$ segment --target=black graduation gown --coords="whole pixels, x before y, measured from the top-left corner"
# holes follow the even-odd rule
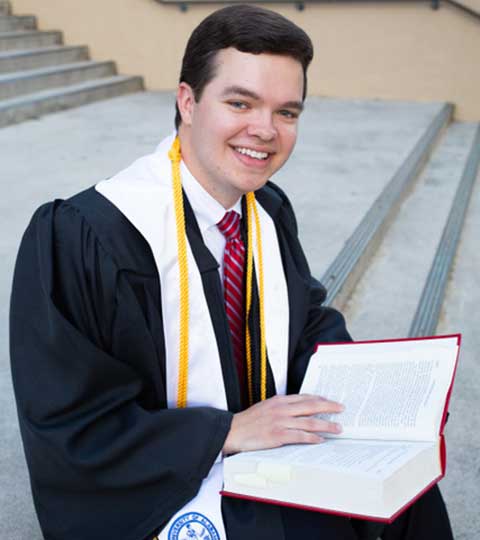
[[[12,371],[22,437],[29,470],[35,506],[45,538],[49,540],[141,540],[161,528],[178,509],[193,498],[223,446],[234,412],[240,411],[240,393],[231,347],[217,263],[203,242],[189,204],[186,199],[187,235],[201,275],[220,353],[229,411],[208,408],[166,409],[165,354],[159,280],[151,250],[145,240],[116,207],[92,187],[70,199],[46,204],[37,210],[23,237],[16,265],[11,302],[11,351]],[[257,193],[257,199],[275,221],[288,286],[290,311],[288,393],[297,392],[316,342],[337,342],[350,340],[342,317],[337,311],[321,306],[326,291],[311,275],[298,239],[295,217],[287,198],[276,185],[269,183]],[[282,538],[283,534],[277,506],[223,498],[222,509],[229,539]],[[257,309],[252,310],[251,324],[254,353],[254,376],[258,369]],[[276,393],[270,371],[268,381],[268,396]]]

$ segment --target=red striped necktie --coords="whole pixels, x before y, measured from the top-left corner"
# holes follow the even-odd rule
[[[234,211],[228,211],[217,225],[219,229],[225,237],[226,243],[224,254],[224,293],[226,313],[231,333],[234,357],[239,378],[242,395],[245,396],[245,373],[244,360],[245,348],[244,325],[244,282],[243,277],[244,271],[245,249],[240,230],[240,215]]]

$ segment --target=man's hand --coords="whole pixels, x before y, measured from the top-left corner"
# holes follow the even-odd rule
[[[322,432],[341,433],[341,426],[335,423],[317,419],[313,416],[320,413],[340,413],[344,407],[338,403],[326,400],[320,397],[306,394],[298,395],[276,396],[258,403],[243,411],[234,415],[229,433],[222,451],[226,455],[245,451],[279,447],[286,444],[305,443],[318,443],[325,440],[318,434]]]

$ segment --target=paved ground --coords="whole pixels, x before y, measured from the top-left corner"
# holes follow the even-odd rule
[[[12,540],[41,540],[41,534],[34,514],[17,425],[8,361],[7,317],[10,285],[15,255],[21,235],[34,209],[44,201],[57,197],[63,198],[110,176],[139,156],[152,150],[160,138],[172,130],[173,122],[173,95],[158,93],[144,93],[91,105],[0,130],[0,148],[1,180],[4,196],[0,202],[0,253],[3,263],[0,269],[0,448],[0,538]],[[301,128],[301,134],[295,155],[277,179],[290,195],[296,209],[302,238],[313,269],[317,275],[321,275],[370,205],[398,167],[439,107],[439,104],[416,104],[313,99],[309,103]],[[478,477],[478,460],[475,469],[470,468],[473,459],[469,451],[479,453],[461,424],[459,439],[466,442],[462,463],[452,464],[451,469],[472,479],[464,500],[451,500],[456,522],[460,523],[467,513],[466,526],[459,539],[476,538],[479,531],[475,510],[479,503],[474,480]],[[467,256],[465,264],[471,269],[466,279],[459,263],[455,276],[459,280],[455,287],[462,288],[464,279],[478,292],[478,280]],[[476,308],[472,294],[471,307],[464,313],[460,308],[449,316],[454,317],[453,328],[459,328],[471,320]],[[465,365],[463,377],[468,380],[475,367],[473,353],[479,349],[478,339],[469,343],[470,359]],[[478,393],[471,387],[466,404],[479,403]],[[477,501],[470,512],[466,500]],[[478,220],[469,227],[478,231]],[[477,257],[475,269],[479,269]]]

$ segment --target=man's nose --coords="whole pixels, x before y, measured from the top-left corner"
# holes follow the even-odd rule
[[[266,111],[261,113],[260,113],[253,118],[251,120],[248,127],[248,135],[257,137],[263,141],[267,142],[273,140],[277,135],[277,130],[273,120],[272,114]]]

